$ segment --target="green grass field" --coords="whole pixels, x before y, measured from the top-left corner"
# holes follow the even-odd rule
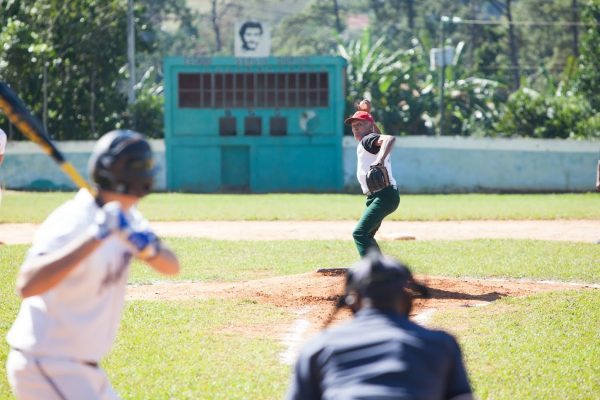
[[[600,283],[600,245],[582,243],[506,240],[476,240],[464,241],[385,242],[381,245],[384,252],[408,263],[416,273],[454,277],[528,278],[542,280],[552,279],[564,281]],[[168,242],[181,258],[183,265],[187,266],[176,280],[208,280],[225,281],[246,280],[314,271],[318,267],[346,267],[356,261],[351,241],[224,241],[200,239],[169,239]],[[131,281],[138,283],[149,282],[159,277],[141,264],[132,274]]]
[[[278,308],[240,297],[230,300],[131,301],[127,304],[117,343],[103,364],[115,389],[126,399],[276,399],[284,397],[291,368],[281,363],[279,357],[284,348],[280,339],[267,334],[270,326],[290,324],[298,317]],[[454,333],[459,339],[477,396],[482,399],[593,399],[600,391],[600,336],[600,290],[579,290],[538,294],[522,298],[504,298],[482,308],[465,308],[441,311],[434,315],[433,323]],[[456,277],[490,277],[542,279],[600,284],[600,244],[525,240],[474,240],[465,241],[382,242],[383,251],[407,262],[416,273]],[[173,280],[188,281],[236,281],[307,272],[321,266],[346,266],[356,260],[355,250],[352,241],[224,241],[193,238],[170,238],[166,241],[180,256],[183,272]],[[536,215],[545,218],[558,218],[556,210],[566,205],[559,217],[598,219],[598,195],[509,196],[510,208],[536,209]],[[28,246],[22,245],[0,246],[0,263],[4,271],[0,277],[0,336],[4,337],[18,310],[19,300],[14,291],[15,278]],[[153,195],[141,206],[153,220],[161,209],[176,208],[182,219],[214,219],[205,199],[213,196],[177,195]],[[401,207],[411,208],[410,202],[436,204],[441,219],[449,219],[444,204],[470,208],[490,218],[525,215],[523,210],[492,211],[492,207],[477,204],[489,201],[484,195],[404,197]],[[24,217],[36,207],[31,195],[17,194],[2,203],[2,222],[9,222],[6,211],[12,203]],[[132,283],[144,283],[165,279],[136,262],[129,277]],[[63,193],[36,194],[39,209],[49,210],[72,195]],[[0,347],[0,399],[12,398],[5,377],[4,362],[8,349],[5,341]],[[230,205],[212,205],[231,212],[256,204],[255,195],[230,198]],[[338,195],[348,212],[360,212],[361,201],[358,197]],[[296,209],[296,195],[268,195],[289,209]],[[327,217],[324,209],[311,215],[323,215],[316,219],[345,219],[353,216],[335,210]],[[310,199],[317,195],[298,195],[298,208],[310,211]],[[257,212],[241,210],[240,215],[262,215]],[[415,204],[412,215],[424,216]],[[290,219],[300,219],[294,211],[289,211]],[[587,209],[582,216],[576,206]]]
[[[600,324],[600,291],[569,291],[534,295],[523,298],[506,298],[486,307],[475,309],[457,309],[435,316],[436,325],[454,332],[459,338],[477,396],[481,399],[597,399],[600,392],[600,338],[598,328]],[[456,329],[456,321],[461,321],[460,329]]]
[[[156,221],[215,220],[354,220],[360,217],[364,200],[363,195],[333,194],[281,194],[247,195],[158,193],[141,200],[140,209],[148,219]],[[388,220],[424,221],[429,220],[448,220],[527,219],[531,220],[550,219],[600,219],[600,196],[596,193],[578,194],[489,195],[481,194],[445,195],[402,195],[399,209],[389,216]],[[41,222],[55,207],[74,196],[73,192],[21,192],[9,191],[4,193],[0,210],[0,223]]]

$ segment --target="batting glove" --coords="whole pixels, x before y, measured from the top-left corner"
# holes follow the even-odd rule
[[[91,228],[91,232],[93,237],[98,240],[102,240],[116,232],[121,232],[130,230],[129,223],[124,212],[118,202],[109,202],[96,212],[94,223]]]
[[[98,240],[102,240],[113,234],[115,234],[126,243],[136,257],[143,260],[147,260],[156,256],[159,252],[161,247],[160,240],[151,230],[134,230],[130,225],[126,215],[118,202],[108,202],[96,213],[95,222],[91,229],[92,231],[92,236]]]
[[[160,240],[152,231],[147,230],[143,231],[132,231],[127,235],[126,239],[130,246],[134,248],[136,257],[142,260],[148,260],[157,256],[160,251],[161,245]]]

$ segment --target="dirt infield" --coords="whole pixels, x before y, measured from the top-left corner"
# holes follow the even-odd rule
[[[479,238],[505,238],[551,240],[586,242],[596,243],[600,238],[600,220],[560,220],[514,221],[483,220],[485,221],[385,221],[377,235],[379,240],[391,240],[411,237],[417,240],[467,240]],[[181,221],[179,222],[153,222],[152,226],[160,236],[189,237],[201,237],[226,240],[308,240],[344,239],[349,240],[356,221]],[[30,243],[36,228],[36,224],[0,224],[0,241],[7,244]]]
[[[398,221],[385,221],[377,234],[377,239],[390,240],[398,238],[413,237],[417,240],[466,240],[480,238],[506,238],[595,242],[600,239],[600,220],[581,220],[503,221],[489,220],[487,221],[418,221],[414,222]],[[158,232],[166,236],[201,236],[215,239],[246,240],[324,239],[344,239],[351,240],[351,233],[357,221],[222,221],[218,222],[208,221],[197,222],[181,222],[153,223]]]

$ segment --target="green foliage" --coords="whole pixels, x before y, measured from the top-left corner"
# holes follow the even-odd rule
[[[339,54],[347,60],[347,92],[346,105],[347,113],[351,114],[355,109],[355,103],[364,98],[371,99],[374,117],[383,127],[383,131],[393,135],[426,134],[430,133],[431,123],[426,116],[433,114],[435,107],[432,88],[432,76],[428,70],[426,51],[419,42],[415,40],[411,49],[391,51],[385,46],[386,40],[383,36],[373,43],[370,31],[366,29],[361,38],[337,47]],[[350,130],[346,126],[346,133],[350,135]]]
[[[439,16],[444,15],[462,16],[467,8],[462,2],[447,0],[368,0],[366,12],[373,16],[369,26],[375,37],[386,37],[387,47],[390,49],[407,48],[409,43],[416,38],[424,42],[433,41],[439,36]],[[428,43],[426,47],[437,47],[431,43]]]
[[[499,135],[508,136],[519,136],[541,138],[590,138],[599,137],[598,132],[590,131],[590,124],[597,123],[598,118],[594,116],[593,112],[586,99],[576,96],[544,96],[530,89],[522,88],[510,96],[505,106],[505,110],[500,120],[495,126],[495,130]]]
[[[600,0],[589,0],[584,9],[582,17],[582,22],[588,24],[582,36],[581,55],[579,59],[579,68],[578,85],[582,96],[588,99],[592,107],[596,113],[600,113],[600,70],[598,67],[600,64],[600,34]]]
[[[600,348],[598,344],[598,327],[600,323],[600,294],[597,289],[548,293],[520,298],[502,299],[491,305],[478,309],[468,308],[456,309],[434,315],[433,323],[443,329],[449,329],[458,336],[477,397],[483,399],[595,399],[600,389],[598,378],[600,371]]]
[[[128,125],[137,131],[144,133],[147,137],[154,138],[162,138],[164,135],[164,119],[163,108],[164,104],[163,87],[161,83],[154,67],[150,67],[141,78],[139,84],[136,86],[137,94],[136,102],[129,107],[128,112]]]
[[[493,129],[506,110],[503,106],[508,97],[506,82],[511,82],[513,73],[508,53],[508,32],[506,26],[459,24],[445,25],[447,43],[465,41],[465,54],[459,60],[459,64],[447,67],[444,115],[445,125],[444,134],[453,135],[495,136],[499,133]],[[531,89],[543,89],[543,82],[555,82],[562,72],[573,75],[573,64],[568,60],[576,51],[573,36],[577,27],[552,26],[551,24],[563,21],[570,22],[579,15],[579,8],[574,9],[571,1],[561,0],[540,5],[534,2],[518,2],[513,7],[513,19],[538,22],[545,25],[530,25],[516,26],[517,42],[521,63],[521,74],[527,77],[525,87]],[[371,24],[370,28],[376,36],[386,37],[385,49],[405,47],[411,38],[420,37],[424,43],[438,36],[441,25],[439,19],[440,15],[458,16],[464,19],[494,19],[506,12],[502,2],[469,2],[465,4],[447,1],[429,2],[392,1],[388,2],[371,1],[369,5],[376,17],[377,24]],[[594,122],[584,99],[588,98],[594,107],[593,99],[597,98],[598,90],[590,89],[587,96],[579,96],[580,100],[546,99],[549,118],[557,121],[544,122],[544,126],[537,126],[539,119],[531,122],[538,130],[536,137],[550,137],[593,138],[597,136],[588,124]],[[588,61],[582,82],[592,87],[598,69],[592,66],[598,64],[593,55],[598,53],[598,29],[588,29],[583,38],[582,59]],[[417,129],[418,134],[431,133],[432,129],[441,119],[436,105],[439,100],[439,93],[435,94],[439,86],[438,77],[436,73],[433,77],[433,103],[421,109],[410,105],[422,118],[410,118],[421,123],[423,119],[429,130]],[[397,124],[400,119],[406,120],[403,109],[408,103],[405,99],[395,102],[390,93],[386,93],[395,110],[383,120],[379,117],[387,131],[397,134],[403,131],[412,134],[413,130]],[[413,7],[415,25],[407,30],[409,2]],[[587,10],[588,23],[598,24],[598,19],[589,18],[593,11]],[[518,128],[505,121],[499,125],[503,129]],[[562,81],[570,84],[571,96],[576,95],[577,89],[570,82]],[[535,69],[531,73],[531,65],[542,65],[541,72]],[[597,1],[579,5],[583,10],[590,6]],[[506,135],[521,135],[516,131],[506,131]],[[484,86],[468,84],[490,82]],[[542,97],[551,96],[543,92]],[[485,99],[483,93],[489,94]],[[565,95],[567,88],[563,87]]]
[[[467,54],[468,68],[475,74],[494,80],[506,83],[507,79],[506,73],[500,68],[506,61],[504,46],[504,40],[506,33],[504,29],[498,26],[474,25],[469,27],[468,45]]]
[[[440,73],[434,74],[429,67],[429,53],[420,41],[413,39],[411,48],[390,52],[384,44],[388,41],[383,37],[372,43],[370,31],[366,30],[360,39],[349,42],[346,46],[340,45],[338,51],[348,61],[347,76],[347,110],[350,114],[355,108],[354,103],[363,98],[371,99],[374,117],[383,125],[384,132],[399,135],[420,135],[431,134],[436,131],[435,126],[440,123],[439,118],[434,118],[439,109]],[[468,75],[468,71],[462,66],[464,43],[460,42],[456,47],[453,63],[446,68],[444,101],[445,135],[488,135],[494,122],[500,117],[498,111],[500,102],[504,100],[506,88],[501,83]],[[350,129],[346,126],[346,133],[350,135]]]
[[[167,53],[174,52],[178,54],[185,55],[193,54],[193,50],[197,49],[189,44],[199,39],[198,28],[196,22],[196,14],[190,9],[185,0],[145,0],[136,2],[136,12],[143,17],[144,21],[155,29],[142,35],[142,40],[147,43],[151,43],[156,47],[156,51],[136,55],[140,64],[140,68],[143,70],[147,69],[149,65],[156,67],[162,66],[162,56]],[[156,27],[160,27],[163,29],[156,29]]]
[[[332,54],[335,50],[336,46],[336,21],[331,2],[315,1],[310,1],[302,11],[284,18],[273,30],[272,35],[273,39],[272,43],[274,55],[287,56],[298,56]]]
[[[506,103],[502,105],[501,118],[494,127],[493,131],[500,136],[520,136],[540,138],[592,139],[600,137],[600,133],[597,129],[598,123],[598,117],[590,105],[589,98],[583,97],[577,91],[578,82],[577,80],[578,66],[574,57],[568,57],[563,73],[559,76],[553,76],[547,69],[540,67],[538,76],[527,79],[527,85],[511,95]],[[540,93],[530,88],[536,85],[541,88]],[[542,79],[544,84],[540,85]]]
[[[139,101],[129,108],[126,100],[127,68],[126,44],[127,2],[112,0],[77,0],[64,3],[47,0],[36,0],[32,2],[0,2],[0,78],[12,86],[40,119],[47,117],[47,127],[53,138],[61,140],[93,139],[112,129],[126,127],[136,129],[155,137],[163,137],[162,97],[159,72],[162,67],[162,54],[170,47],[180,47],[183,40],[193,40],[196,32],[192,24],[192,17],[183,0],[158,0],[135,2],[136,56],[144,73],[136,87]],[[158,28],[167,20],[179,25],[178,34],[171,35]],[[44,115],[44,95],[47,100],[47,107]],[[3,121],[0,115],[0,126]]]
[[[164,136],[163,125],[163,105],[164,101],[162,95],[155,95],[144,93],[137,98],[135,103],[130,108],[130,112],[132,121],[131,125],[134,130],[144,133],[147,137],[154,138],[161,138]]]
[[[126,62],[126,3],[114,0],[97,1],[93,0],[77,0],[64,3],[47,0],[37,0],[30,2],[4,2],[0,26],[0,61],[4,66],[0,72],[1,78],[9,83],[40,118],[44,119],[44,97],[47,102],[47,126],[54,139],[85,139],[95,137],[122,124],[126,101],[120,82],[126,77],[119,70]],[[141,41],[136,50],[143,52],[150,49]],[[138,36],[144,34],[144,21],[139,21]]]
[[[164,105],[162,73],[164,55],[168,54],[189,55],[196,54],[199,48],[190,44],[201,42],[196,20],[198,16],[188,6],[185,0],[146,0],[136,2],[136,12],[153,30],[142,32],[140,39],[147,45],[152,46],[152,52],[137,52],[136,57],[138,80],[135,87],[136,93],[136,102],[128,107],[121,123],[152,138],[164,138]]]
[[[529,0],[527,1],[513,1],[513,20],[531,21],[541,25],[521,25],[516,27],[519,43],[519,59],[525,73],[531,75],[529,67],[540,65],[557,76],[564,70],[568,58],[577,54],[574,41],[574,30],[582,31],[582,26],[552,25],[557,22],[577,22],[582,10],[587,7],[587,0],[578,1],[568,0],[557,0],[545,2]]]
[[[482,136],[489,136],[493,124],[500,118],[499,107],[505,88],[496,81],[473,77],[464,79],[452,80],[445,85],[445,135]]]
[[[584,119],[578,122],[575,129],[575,133],[574,137],[584,139],[600,139],[600,113],[595,113],[595,114],[586,119]]]
[[[439,132],[439,73],[429,70],[429,49],[440,46],[441,15],[461,17],[463,22],[445,24],[446,46],[456,42],[461,54],[456,65],[447,67],[444,115],[445,135],[519,135],[523,129],[514,121],[511,109],[502,106],[507,100],[507,82],[512,83],[514,70],[510,62],[507,25],[494,25],[504,17],[506,3],[498,1],[404,0],[352,0],[335,2],[311,0],[222,0],[200,4],[183,0],[135,0],[137,76],[143,76],[136,86],[137,102],[129,107],[126,100],[127,77],[126,58],[126,2],[119,0],[73,0],[64,4],[52,0],[0,1],[0,77],[15,89],[38,117],[46,121],[48,129],[56,139],[92,139],[113,128],[134,128],[155,137],[162,137],[162,60],[165,55],[229,55],[233,54],[234,20],[243,18],[264,19],[272,24],[272,56],[334,54],[338,43],[343,42],[353,70],[348,77],[347,113],[354,111],[353,103],[364,96],[371,96],[376,117],[385,132],[397,135],[424,135]],[[554,122],[538,117],[526,123],[528,133],[534,137],[594,138],[598,136],[596,113],[600,110],[600,53],[599,48],[600,0],[588,0],[576,4],[570,0],[539,3],[529,0],[512,3],[513,20],[542,24],[515,25],[522,86],[540,93],[544,105],[529,114],[547,113]],[[357,17],[368,21],[369,39],[358,39],[362,33],[348,18]],[[574,99],[553,99],[563,81],[563,95]],[[560,23],[582,21],[583,26],[564,26]],[[0,126],[7,129],[7,120],[0,114]],[[492,129],[501,118],[502,133]],[[468,20],[490,21],[471,25]],[[358,42],[363,50],[354,48]]]

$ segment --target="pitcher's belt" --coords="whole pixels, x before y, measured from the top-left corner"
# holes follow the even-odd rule
[[[366,196],[370,196],[370,195],[378,193],[390,187],[392,187],[396,190],[397,190],[397,186],[395,185],[391,185],[386,187],[378,191],[373,193],[371,192],[370,191],[365,193]]]

